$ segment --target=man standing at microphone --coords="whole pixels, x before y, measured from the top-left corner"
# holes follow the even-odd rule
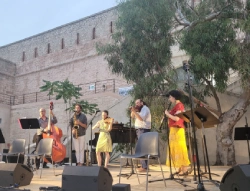
[[[75,113],[71,119],[70,120],[70,125],[72,129],[72,134],[74,135],[73,142],[75,149],[75,153],[77,161],[77,166],[82,166],[84,162],[84,158],[85,142],[85,137],[87,126],[87,120],[86,115],[81,112],[82,110],[82,106],[79,104],[75,104]]]
[[[136,106],[131,108],[131,118],[134,118],[135,120],[135,127],[138,140],[140,136],[143,132],[144,133],[150,132],[151,126],[151,114],[149,109],[146,105],[141,99],[137,99],[135,102],[135,104]],[[137,170],[141,172],[147,171],[147,161],[145,160],[141,160],[141,167]]]

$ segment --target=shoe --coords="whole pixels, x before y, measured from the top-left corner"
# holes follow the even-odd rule
[[[42,167],[44,168],[50,168],[46,165],[44,166]]]
[[[146,172],[148,170],[143,168],[141,168],[136,169],[140,172]]]
[[[189,174],[191,174],[193,170],[193,168],[191,166],[187,168],[188,175]]]
[[[188,171],[184,172],[181,172],[177,175],[182,176],[187,176],[188,175]]]
[[[177,175],[181,172],[176,172],[174,173],[173,174],[173,175]]]

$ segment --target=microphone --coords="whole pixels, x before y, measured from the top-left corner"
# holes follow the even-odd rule
[[[100,110],[96,110],[95,113],[101,112],[100,111]]]

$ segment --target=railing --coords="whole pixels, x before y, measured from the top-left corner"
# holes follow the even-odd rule
[[[15,105],[13,104],[15,97],[14,96],[6,94],[0,94],[0,103],[2,104],[11,105]]]
[[[130,86],[125,82],[120,80],[112,79],[109,79],[105,80],[93,82],[82,84],[77,85],[83,89],[80,92],[83,96],[107,92],[118,92],[119,87],[123,87]],[[51,100],[55,100],[56,95],[50,96],[48,96],[48,92],[35,92],[26,94],[18,95],[13,95],[1,94],[0,92],[0,103],[10,105],[16,105],[44,101]]]

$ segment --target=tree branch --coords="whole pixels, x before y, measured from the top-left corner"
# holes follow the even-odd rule
[[[206,16],[202,19],[199,19],[192,22],[188,21],[186,17],[185,17],[181,11],[177,2],[176,2],[175,6],[176,10],[176,15],[174,17],[177,22],[182,26],[187,27],[187,29],[191,29],[200,23],[207,22],[207,21],[211,21],[221,16],[225,9],[226,9],[231,6],[232,6],[232,3],[230,3],[226,6],[221,9],[220,11],[216,12],[214,12]],[[195,14],[198,15],[198,13]]]

